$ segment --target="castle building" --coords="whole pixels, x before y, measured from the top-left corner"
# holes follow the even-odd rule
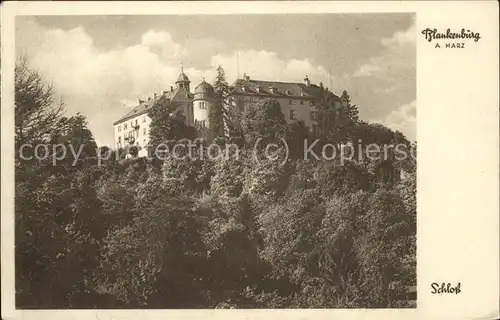
[[[209,128],[209,112],[214,103],[215,88],[204,80],[195,87],[194,93],[190,93],[190,80],[182,69],[179,77],[175,83],[175,87],[171,86],[170,90],[164,91],[160,94],[156,93],[145,101],[139,100],[137,106],[113,123],[114,129],[114,140],[116,149],[123,148],[129,145],[135,145],[139,147],[139,156],[146,156],[146,149],[149,139],[149,128],[151,121],[147,113],[155,102],[162,97],[169,99],[174,109],[183,112],[187,125],[195,125]],[[246,104],[252,104],[269,98],[276,99],[280,105],[285,118],[289,124],[300,120],[313,131],[316,124],[315,116],[316,110],[316,103],[321,91],[320,87],[312,83],[306,75],[304,82],[282,82],[258,80],[251,79],[245,74],[242,79],[237,79],[230,87],[230,107],[235,108],[238,112],[242,112]],[[341,99],[334,95],[336,105],[340,105]]]

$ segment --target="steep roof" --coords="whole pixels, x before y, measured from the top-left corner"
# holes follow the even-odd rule
[[[164,97],[168,99],[174,103],[182,104],[184,102],[189,102],[192,98],[192,94],[188,92],[183,88],[177,88],[172,91],[167,91],[162,94],[155,99],[152,99],[147,101],[143,101],[123,116],[112,124],[115,125],[124,122],[128,120],[147,113],[152,106],[162,97]]]
[[[176,83],[179,82],[190,82],[190,81],[186,74],[182,71],[180,75],[178,77]]]
[[[310,99],[318,97],[320,93],[320,87],[314,84],[307,85],[303,83],[267,81],[248,79],[237,79],[232,85],[232,93],[244,95],[260,95],[272,97],[289,97]],[[271,87],[275,87],[275,93],[271,93]],[[334,96],[338,98],[335,94]]]
[[[194,93],[213,93],[214,89],[213,86],[206,82],[204,78],[203,81],[195,87]]]

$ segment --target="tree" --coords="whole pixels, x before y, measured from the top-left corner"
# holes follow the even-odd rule
[[[320,85],[319,97],[316,103],[316,108],[317,134],[319,138],[325,143],[329,142],[337,144],[338,140],[335,134],[334,129],[336,125],[336,119],[337,109],[335,103],[336,100],[334,95],[326,88],[321,84]]]
[[[347,142],[351,140],[354,136],[355,128],[357,124],[359,119],[357,106],[351,104],[351,100],[349,95],[345,89],[340,98],[340,107],[338,110],[337,115],[336,132],[342,142]]]
[[[21,143],[59,145],[58,149],[51,148],[44,154],[50,158],[27,160],[18,157],[15,170],[16,191],[15,195],[16,291],[16,305],[22,307],[42,308],[81,307],[94,307],[99,296],[95,291],[93,278],[97,270],[99,245],[106,233],[108,224],[106,219],[101,216],[101,204],[96,193],[96,183],[102,173],[96,166],[96,144],[83,115],[68,117],[61,117],[62,106],[53,104],[54,87],[46,86],[42,75],[28,67],[26,59],[22,59],[16,66],[15,80],[16,104],[16,147],[20,147]],[[52,162],[52,155],[57,155],[59,160],[55,163]],[[75,159],[70,148],[79,155]]]
[[[271,266],[271,271],[268,277],[279,283],[279,294],[286,297],[301,296],[302,290],[318,276],[314,266],[316,257],[315,233],[317,232],[324,214],[321,204],[314,190],[296,190],[296,191],[263,209],[258,217],[261,228],[263,240],[262,258]],[[276,284],[267,290],[274,291],[276,288]],[[291,305],[295,307],[302,307],[299,305]]]
[[[140,201],[135,209],[142,214],[135,217],[131,224],[110,233],[106,239],[103,248],[103,258],[101,267],[104,272],[101,282],[103,291],[116,296],[130,307],[140,307],[189,308],[195,306],[203,305],[200,286],[202,272],[201,267],[203,259],[203,245],[201,241],[199,225],[194,214],[190,211],[193,205],[190,200],[165,196],[160,184],[151,183],[148,188],[148,201]]]
[[[308,147],[314,143],[314,139],[308,128],[305,125],[303,121],[298,121],[292,123],[287,126],[286,139],[290,152],[290,159],[303,159],[304,157],[305,144],[307,143]]]
[[[341,97],[340,97],[342,104],[343,113],[345,113],[347,119],[349,119],[352,123],[356,123],[359,119],[359,114],[358,109],[356,105],[351,105],[351,101],[350,96],[345,89],[342,93]]]
[[[324,198],[328,199],[335,195],[341,196],[356,192],[360,190],[367,190],[369,186],[369,175],[366,169],[354,162],[349,161],[345,163],[335,162],[332,163],[324,161],[318,169],[317,180],[317,187]]]
[[[215,96],[214,103],[211,107],[209,111],[209,120],[210,128],[215,138],[216,137],[221,137],[226,135],[227,111],[229,107],[229,87],[225,78],[225,72],[223,68],[219,65],[217,69],[217,74],[216,79],[213,85],[214,89]]]
[[[50,142],[52,145],[61,144],[65,146],[67,153],[66,157],[57,163],[58,166],[64,166],[67,170],[71,167],[83,167],[89,164],[96,164],[97,150],[97,145],[91,131],[88,127],[88,122],[85,116],[84,116],[77,112],[77,115],[70,117],[62,117],[57,123],[57,129],[53,131],[50,138]],[[73,153],[77,153],[77,159]],[[70,152],[72,148],[74,152]]]
[[[318,269],[323,287],[317,294],[324,303],[330,301],[336,307],[354,307],[363,305],[362,297],[363,297],[360,278],[362,276],[356,251],[356,244],[360,234],[359,226],[361,218],[365,211],[366,204],[369,194],[362,191],[350,194],[333,196],[326,202],[326,214],[317,233],[318,253]]]
[[[54,87],[51,85],[47,85],[42,75],[36,70],[29,67],[27,58],[21,58],[16,62],[15,71],[15,121],[16,147],[26,143],[40,141],[54,130],[64,110],[64,104],[61,102],[57,104],[54,103]]]
[[[152,149],[155,150],[157,146],[170,140],[178,140],[184,138],[191,139],[196,136],[196,130],[192,127],[186,124],[184,115],[181,110],[178,109],[176,104],[171,102],[167,97],[161,96],[149,110],[148,115],[151,119],[150,130],[150,140],[149,144]]]
[[[54,308],[76,306],[74,305],[92,307],[97,295],[94,290],[93,276],[97,269],[97,260],[100,242],[104,237],[108,225],[106,219],[101,216],[101,204],[97,197],[95,184],[100,174],[98,168],[94,165],[95,159],[82,151],[75,166],[71,163],[71,159],[54,166],[45,162],[23,163],[16,169],[16,197],[15,201],[16,229],[16,292],[18,306]],[[76,135],[83,131],[76,131],[65,137],[68,144],[73,141],[83,141],[84,137]],[[91,135],[88,141],[93,141]]]
[[[245,108],[242,119],[242,123],[246,142],[253,147],[259,138],[263,139],[261,146],[265,147],[268,143],[276,143],[279,138],[284,138],[286,134],[286,122],[279,103],[276,99],[266,99],[252,105],[246,105]]]
[[[409,273],[407,259],[409,257],[415,257],[414,249],[416,225],[413,216],[407,213],[398,192],[394,190],[379,189],[361,201],[363,205],[359,207],[356,223],[357,235],[354,241],[354,248],[358,263],[360,288],[363,288],[362,295],[365,304],[374,307],[385,307],[390,306],[389,284],[399,280],[406,287],[412,283],[410,279],[414,279],[413,275]]]

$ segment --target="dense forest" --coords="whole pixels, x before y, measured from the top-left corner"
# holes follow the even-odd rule
[[[416,164],[413,156],[400,159],[393,153],[376,160],[355,157],[351,160],[302,158],[304,143],[319,139],[316,149],[328,142],[338,146],[349,143],[356,144],[355,150],[364,150],[368,144],[416,146],[402,135],[383,126],[362,121],[347,92],[342,93],[343,104],[339,109],[334,107],[330,90],[323,86],[317,112],[318,130],[313,134],[301,123],[287,124],[277,101],[270,99],[246,106],[240,115],[224,107],[228,102],[228,86],[221,67],[215,82],[216,105],[210,112],[211,131],[186,126],[181,114],[169,111],[169,101],[160,99],[151,111],[151,147],[196,140],[195,156],[181,160],[166,153],[152,157],[124,157],[125,153],[136,154],[136,150],[112,150],[106,147],[98,147],[83,115],[65,116],[63,103],[54,101],[54,88],[46,84],[42,74],[31,68],[26,60],[19,60],[15,70],[15,119],[16,141],[15,178],[16,308],[357,308],[406,307],[408,302],[397,297],[416,283]],[[25,144],[62,145],[83,150],[77,158],[71,152],[52,161],[64,148],[39,148],[45,159],[30,158],[32,148],[24,148],[22,157],[19,151]],[[289,147],[289,153],[280,146],[271,159],[252,147],[258,138],[268,142],[284,139]],[[235,143],[239,148],[239,156],[211,157],[202,155],[210,142],[223,147]]]

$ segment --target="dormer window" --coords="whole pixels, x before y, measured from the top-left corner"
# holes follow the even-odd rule
[[[262,93],[262,87],[261,86],[257,86],[256,89],[256,90],[258,94]]]
[[[276,86],[272,85],[269,87],[269,89],[272,94],[276,94],[277,93],[277,89]]]

